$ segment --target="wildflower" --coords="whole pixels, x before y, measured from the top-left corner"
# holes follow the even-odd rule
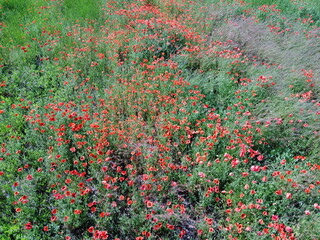
[[[292,228],[288,226],[286,226],[285,229],[286,232],[291,233],[292,232]]]
[[[258,172],[260,171],[260,166],[251,166],[250,169],[251,171]]]
[[[281,189],[274,192],[278,195],[281,195],[282,194],[282,190]]]
[[[32,180],[33,178],[33,176],[31,175],[29,175],[25,178],[28,180]]]
[[[147,207],[150,208],[154,205],[153,204],[151,201],[147,201]]]
[[[74,210],[74,214],[78,214],[77,215],[82,213],[82,210],[76,209]]]
[[[25,224],[25,229],[28,230],[32,229],[33,227],[31,223],[32,222],[27,222],[29,223]]]
[[[88,231],[89,233],[93,233],[94,231],[94,227],[92,226],[90,227],[89,227]]]

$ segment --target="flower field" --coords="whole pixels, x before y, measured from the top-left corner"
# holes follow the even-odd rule
[[[274,239],[279,240],[320,240],[320,117],[320,8],[315,0],[277,0],[273,1],[211,0],[188,1],[181,0],[0,0],[0,240],[54,239],[173,240],[231,239],[236,240]]]

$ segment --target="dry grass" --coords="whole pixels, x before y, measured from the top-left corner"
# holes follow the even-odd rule
[[[266,103],[256,105],[255,110],[259,120],[263,122],[278,118],[285,118],[290,114],[296,116],[296,121],[309,122],[308,128],[303,128],[301,123],[289,124],[286,133],[282,132],[279,136],[271,136],[286,145],[296,145],[292,142],[299,141],[307,136],[312,140],[303,144],[307,152],[316,157],[320,156],[317,150],[313,151],[305,145],[319,142],[320,125],[319,118],[316,112],[317,106],[320,100],[320,70],[319,66],[320,58],[320,43],[319,38],[320,32],[320,28],[313,27],[309,27],[310,31],[303,30],[307,28],[298,21],[291,20],[281,26],[291,30],[279,33],[270,31],[270,27],[268,21],[258,21],[253,17],[246,17],[240,14],[236,7],[227,11],[222,11],[223,8],[218,8],[212,9],[210,18],[221,23],[214,25],[214,29],[209,40],[218,40],[224,42],[232,40],[231,48],[236,47],[242,51],[244,56],[250,60],[253,64],[248,66],[246,70],[246,77],[252,79],[256,79],[261,75],[268,76],[272,76],[275,83],[271,90]],[[304,75],[303,70],[312,71],[314,75],[309,82],[310,77]],[[312,92],[310,99],[303,99],[302,94],[310,91]]]
[[[299,26],[295,26],[296,34],[292,31],[287,33],[277,34],[270,32],[269,28],[266,23],[257,23],[252,19],[236,19],[223,26],[219,31],[223,32],[223,37],[233,40],[234,44],[247,53],[248,57],[258,56],[261,61],[278,64],[287,72],[287,76],[282,77],[283,81],[290,82],[293,76],[291,72],[299,72],[303,69],[308,70],[313,70],[314,75],[313,80],[316,86],[319,86],[320,82],[320,70],[319,66],[320,54],[320,46],[319,37],[315,37],[308,39],[298,30]],[[312,33],[314,35],[319,34],[320,29],[314,29]]]

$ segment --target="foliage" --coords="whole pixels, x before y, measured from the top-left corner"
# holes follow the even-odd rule
[[[1,17],[0,22],[0,134],[1,143],[0,164],[0,239],[252,239],[315,239],[319,230],[318,224],[320,204],[319,190],[319,70],[317,66],[318,50],[319,11],[315,2],[289,1],[162,1],[154,0],[140,1],[130,0],[122,1],[44,0],[34,1],[0,0]]]

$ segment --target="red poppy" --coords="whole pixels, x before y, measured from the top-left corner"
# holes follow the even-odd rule
[[[27,222],[29,223],[25,224],[25,229],[28,230],[32,229],[33,227],[31,223],[32,222]]]
[[[78,214],[77,215],[82,213],[82,210],[76,209],[74,210],[74,214]]]
[[[150,208],[154,205],[151,201],[147,201],[147,207]]]

